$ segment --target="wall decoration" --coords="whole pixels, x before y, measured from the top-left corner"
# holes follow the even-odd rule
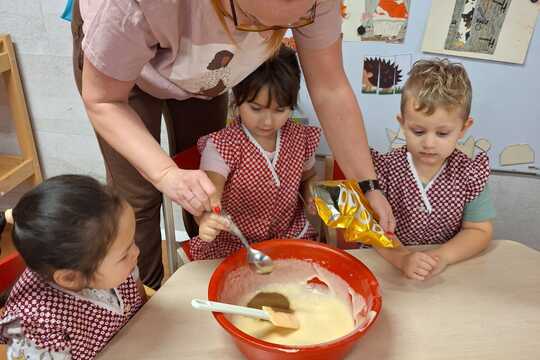
[[[409,14],[410,0],[342,0],[341,11],[343,19],[343,24],[342,28],[344,41],[377,41],[393,43],[402,43],[405,37]]]
[[[380,66],[380,57],[375,56],[373,57],[365,57],[363,61],[362,87],[362,93],[371,94],[377,94],[378,90],[378,86]]]
[[[533,148],[528,144],[516,144],[507,146],[501,153],[500,156],[500,166],[508,166],[522,164],[530,164],[535,162],[535,154]]]
[[[516,63],[523,63],[536,22],[540,7],[529,0],[438,0],[432,2],[431,10],[423,41],[422,50],[428,52]]]
[[[486,152],[490,150],[491,144],[487,139],[481,138],[475,140],[473,136],[469,136],[466,140],[458,143],[456,148],[466,154],[468,157],[473,158],[476,154],[475,150],[484,151]],[[403,129],[400,127],[398,131],[386,128],[386,133],[389,144],[389,150],[391,150],[402,146],[406,144],[405,135],[404,137]]]
[[[371,56],[365,57],[363,63],[362,86],[362,93],[371,94],[378,94],[382,95],[397,94],[401,93],[401,89],[405,81],[405,77],[411,66],[411,55],[399,55],[386,57],[378,56]]]

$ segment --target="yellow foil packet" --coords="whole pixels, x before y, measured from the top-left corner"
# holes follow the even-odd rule
[[[325,224],[331,228],[344,229],[344,239],[349,242],[360,242],[367,245],[389,248],[393,248],[397,246],[390,238],[386,236],[367,200],[363,194],[356,181],[350,180],[317,181],[311,185],[311,189],[314,201],[318,214]]]

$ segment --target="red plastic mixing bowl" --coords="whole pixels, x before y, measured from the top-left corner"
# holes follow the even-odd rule
[[[339,276],[348,283],[351,288],[366,299],[372,296],[371,310],[376,311],[376,318],[380,312],[382,303],[377,280],[369,269],[359,260],[346,252],[317,242],[301,240],[278,239],[265,241],[254,245],[254,247],[264,252],[274,259],[298,259],[314,262]],[[357,328],[347,335],[331,342],[308,346],[287,346],[267,342],[248,335],[237,328],[221,313],[213,313],[216,320],[232,337],[239,350],[249,359],[258,360],[336,360],[343,359],[355,344],[371,326],[375,319],[364,329]],[[220,295],[223,289],[227,275],[231,272],[240,267],[246,266],[246,251],[242,250],[225,259],[214,271],[209,284],[208,299],[214,301],[220,301]]]

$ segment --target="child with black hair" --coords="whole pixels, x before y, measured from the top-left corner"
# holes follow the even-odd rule
[[[292,49],[283,46],[276,55],[268,60],[249,76],[233,88],[234,100],[239,115],[235,124],[200,139],[198,144],[201,155],[201,169],[206,171],[216,188],[210,203],[225,210],[251,243],[279,237],[313,239],[317,235],[305,216],[303,198],[310,204],[308,181],[314,177],[315,153],[321,133],[319,128],[294,123],[289,116],[297,102],[301,74],[296,54]],[[190,248],[193,259],[207,259],[224,257],[241,248],[241,241],[228,232],[228,222],[224,217],[211,213],[206,213],[197,219],[199,223],[199,236],[191,239]]]
[[[28,266],[10,292],[3,314],[0,319],[0,342],[8,344],[8,359],[92,359],[141,307],[146,298],[136,265],[139,251],[134,242],[135,221],[133,209],[110,188],[89,177],[76,175],[65,175],[50,178],[23,196],[15,207],[5,213],[6,222],[13,223],[12,236],[14,245]]]

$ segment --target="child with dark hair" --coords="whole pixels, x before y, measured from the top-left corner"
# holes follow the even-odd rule
[[[315,229],[307,221],[301,196],[309,203],[308,182],[314,175],[315,153],[320,137],[320,129],[295,123],[289,117],[297,102],[301,74],[296,54],[292,49],[283,46],[276,55],[264,63],[254,72],[233,88],[234,102],[239,115],[235,124],[200,139],[198,144],[201,155],[201,169],[205,170],[217,189],[211,203],[227,212],[249,241],[254,242],[280,237],[312,239],[316,237]],[[241,248],[241,241],[228,232],[228,222],[224,217],[211,213],[206,213],[197,219],[199,223],[199,235],[191,240],[191,256],[196,259],[207,259],[224,257]]]
[[[92,359],[141,307],[146,298],[136,265],[139,251],[134,242],[135,221],[133,209],[113,191],[90,177],[74,175],[52,177],[24,195],[13,209],[5,212],[5,220],[13,224],[12,237],[15,246],[28,266],[9,294],[4,313],[0,319],[0,341],[8,344],[8,359]]]

